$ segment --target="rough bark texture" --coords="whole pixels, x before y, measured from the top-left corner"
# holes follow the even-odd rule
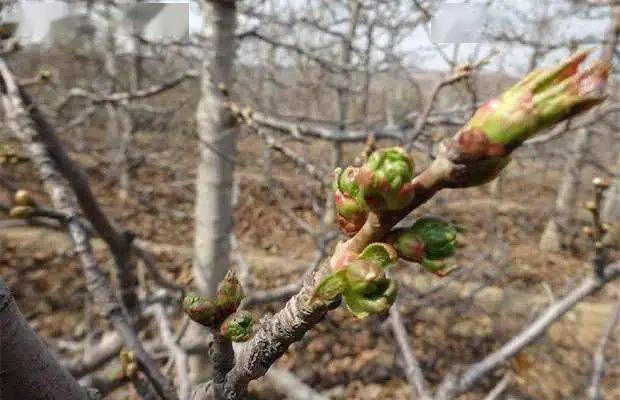
[[[75,400],[87,400],[87,393],[69,373],[61,366],[27,323],[14,301],[11,294],[1,280],[0,282],[0,398],[8,400],[15,399],[44,400],[52,399]]]

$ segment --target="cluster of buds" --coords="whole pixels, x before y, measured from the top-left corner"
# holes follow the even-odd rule
[[[243,298],[243,293],[242,288],[234,272],[231,269],[226,275],[223,280],[219,285],[214,299],[194,294],[187,294],[183,301],[183,310],[192,320],[212,329],[217,329],[222,327],[224,323],[230,316],[234,316]],[[237,321],[238,325],[247,326],[246,322],[241,323]],[[232,333],[230,335],[239,338],[237,334]],[[249,325],[251,330],[251,315]],[[245,314],[243,318],[248,318]],[[231,324],[235,321],[231,320]]]
[[[336,170],[333,186],[334,198],[338,215],[339,227],[346,235],[353,235],[359,230],[366,220],[369,211],[399,210],[406,206],[410,203],[414,193],[413,186],[411,182],[414,174],[414,163],[403,149],[396,147],[377,150],[372,153],[361,167],[347,167],[343,172],[340,168]]]
[[[29,218],[33,214],[36,205],[33,198],[29,191],[21,189],[15,192],[14,197],[14,203],[13,207],[9,210],[9,216],[13,218]]]
[[[451,272],[454,268],[440,261],[453,255],[458,244],[457,239],[458,228],[455,225],[443,219],[432,216],[425,216],[416,220],[414,224],[407,228],[399,228],[392,231],[388,236],[388,240],[394,247],[400,257],[406,260],[418,263],[422,265],[431,272],[439,276],[444,276]]]
[[[344,302],[353,315],[360,319],[366,318],[370,315],[386,311],[394,302],[397,292],[397,282],[386,277],[385,269],[394,264],[399,257],[391,245],[384,243],[373,243],[366,247],[358,257],[323,279],[314,293],[314,300],[326,302],[332,301],[338,296],[342,295]]]
[[[552,68],[533,71],[522,80],[498,97],[490,100],[480,107],[469,121],[457,134],[452,141],[443,145],[441,152],[455,152],[449,158],[467,166],[462,172],[463,176],[453,182],[453,186],[458,187],[478,185],[493,180],[508,162],[511,151],[533,135],[554,124],[583,112],[602,102],[604,98],[600,93],[605,84],[610,68],[609,64],[598,60],[588,68],[580,72],[579,67],[588,55],[588,51],[582,51],[575,54]]]

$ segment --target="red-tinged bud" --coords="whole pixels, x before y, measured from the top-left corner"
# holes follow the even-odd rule
[[[424,258],[426,254],[424,250],[425,244],[415,233],[410,231],[407,229],[397,229],[390,233],[388,239],[394,246],[400,257],[408,261],[420,263]]]
[[[365,200],[369,207],[378,210],[398,210],[403,208],[411,202],[414,194],[414,188],[411,182],[414,174],[414,163],[404,150],[397,147],[376,150],[371,154],[367,161],[361,168],[356,178]]]
[[[577,115],[602,102],[606,98],[599,93],[606,83],[610,67],[608,63],[596,61],[588,68],[579,73],[579,67],[588,55],[588,51],[582,51],[575,54],[556,66],[548,69],[533,71],[518,83],[499,96],[488,101],[480,107],[464,127],[457,133],[453,139],[445,142],[440,149],[441,156],[459,164],[449,185],[451,187],[466,187],[479,185],[494,179],[510,160],[508,155],[526,140],[541,131],[557,123]]]
[[[208,327],[215,328],[226,318],[226,316],[222,317],[215,303],[211,299],[193,294],[189,294],[184,297],[183,304],[183,310],[192,320]]]
[[[598,60],[582,72],[578,72],[579,66],[589,54],[586,50],[575,54],[553,68],[533,72],[502,95],[485,103],[474,115],[462,130],[481,130],[492,144],[502,144],[512,149],[531,136],[553,124],[582,112],[603,101],[604,97],[599,94],[600,89],[604,86],[611,66]]]
[[[242,287],[236,276],[235,272],[233,270],[229,270],[222,281],[218,286],[216,294],[216,304],[220,312],[225,315],[225,317],[235,312],[240,304],[244,296]]]
[[[359,186],[356,181],[356,178],[359,168],[349,167],[343,171],[339,168],[334,173],[334,180],[332,186],[335,206],[337,213],[337,217],[340,230],[348,236],[352,236],[359,231],[367,219],[368,213],[368,209],[360,190]]]

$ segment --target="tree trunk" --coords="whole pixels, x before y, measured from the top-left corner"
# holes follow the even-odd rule
[[[30,327],[16,305],[10,292],[0,280],[0,398],[8,400],[15,399],[41,400],[48,399],[87,400],[87,392],[57,361],[51,353]]]
[[[214,296],[218,284],[224,276],[229,266],[230,238],[233,227],[233,213],[232,202],[234,159],[236,150],[237,128],[234,120],[223,104],[225,98],[218,86],[222,86],[229,92],[233,82],[232,73],[236,47],[235,39],[236,9],[234,1],[215,1],[206,3],[203,13],[205,21],[206,36],[213,32],[214,51],[211,58],[207,58],[202,67],[202,95],[196,114],[200,144],[200,158],[196,183],[196,191],[197,195],[195,213],[196,222],[195,241],[195,258],[193,268],[194,280],[200,291],[209,296]]]
[[[214,45],[210,52],[207,48],[202,69],[201,96],[196,113],[200,145],[200,157],[196,181],[195,229],[193,272],[194,283],[202,294],[213,297],[220,282],[229,268],[230,260],[230,236],[233,230],[233,213],[234,161],[236,149],[237,129],[234,119],[222,103],[227,100],[224,91],[229,93],[233,82],[233,71],[236,47],[235,33],[236,25],[236,6],[234,1],[207,1],[203,6],[204,33],[208,43]],[[190,356],[191,379],[195,383],[206,379],[210,372],[204,356]],[[192,324],[188,333],[189,341],[207,341],[207,333],[202,326]]]

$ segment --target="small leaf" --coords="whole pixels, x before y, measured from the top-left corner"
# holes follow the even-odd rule
[[[370,315],[384,312],[393,304],[396,297],[398,287],[396,281],[389,279],[383,278],[373,282],[374,293],[360,293],[348,287],[343,296],[345,303],[350,311],[359,319],[364,319]]]
[[[390,245],[386,243],[372,243],[365,248],[360,255],[359,258],[363,260],[369,261],[378,265],[382,267],[382,268],[386,268],[397,261],[398,255],[395,249]]]
[[[313,295],[313,299],[318,299],[322,301],[330,301],[343,293],[346,288],[347,284],[346,275],[346,270],[344,269],[337,272],[331,274],[325,278],[323,280],[318,286],[315,291]]]

